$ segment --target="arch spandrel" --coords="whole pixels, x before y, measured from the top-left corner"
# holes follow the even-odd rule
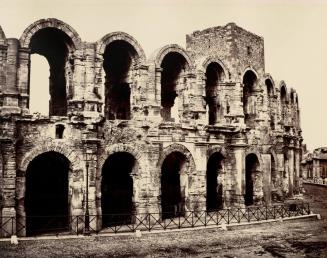
[[[31,40],[34,34],[38,31],[42,29],[49,28],[55,28],[62,31],[63,32],[69,36],[73,43],[76,50],[80,46],[81,42],[81,39],[79,35],[71,26],[60,20],[53,18],[49,18],[47,19],[42,19],[35,22],[25,29],[22,35],[19,40],[22,48],[29,48]]]
[[[144,64],[146,62],[146,58],[145,53],[143,49],[136,39],[130,35],[124,32],[118,31],[119,32],[114,32],[107,34],[99,40],[97,41],[96,46],[97,54],[99,55],[103,55],[107,46],[111,43],[115,41],[124,41],[130,44],[135,50],[140,64]]]

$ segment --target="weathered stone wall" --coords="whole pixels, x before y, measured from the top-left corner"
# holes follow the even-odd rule
[[[63,154],[70,161],[69,182],[69,215],[83,215],[85,210],[86,172],[86,158],[88,154],[89,174],[89,201],[90,213],[101,215],[101,186],[103,165],[110,155],[120,152],[128,152],[135,158],[136,164],[131,174],[133,181],[133,201],[136,213],[161,213],[161,180],[162,166],[167,156],[174,152],[180,153],[186,159],[180,171],[180,190],[185,204],[183,210],[206,210],[207,186],[207,162],[214,153],[221,153],[224,158],[217,179],[222,186],[223,207],[244,206],[244,197],[250,182],[245,178],[253,178],[253,204],[269,203],[292,195],[300,174],[301,138],[298,97],[294,89],[288,91],[284,82],[275,81],[270,75],[265,73],[263,38],[246,31],[233,23],[192,33],[186,37],[186,49],[176,45],[169,45],[160,49],[147,59],[142,48],[134,38],[123,32],[110,33],[95,43],[82,42],[76,31],[68,25],[56,19],[47,19],[35,22],[26,29],[20,39],[6,39],[0,27],[0,173],[0,206],[3,216],[18,216],[24,226],[25,207],[24,203],[26,171],[30,162],[40,154],[51,151]],[[67,116],[42,116],[29,113],[29,79],[31,47],[33,37],[38,31],[50,28],[64,32],[71,42],[65,66]],[[123,42],[135,50],[125,82],[130,90],[130,120],[106,120],[105,73],[103,66],[105,49],[110,43]],[[185,60],[185,66],[175,77],[177,99],[174,120],[165,122],[161,115],[161,90],[162,60],[171,52]],[[217,123],[208,126],[208,107],[205,100],[206,70],[209,64],[214,62],[223,68],[224,76],[219,83],[215,100],[219,108]],[[247,127],[243,110],[243,77],[248,70],[256,76],[256,84],[251,96],[253,123]],[[246,158],[249,154],[257,158],[257,165],[252,172],[247,171]],[[286,87],[287,100],[282,109],[280,87]],[[56,127],[59,123],[65,127],[62,139],[56,136]],[[269,96],[266,81],[270,79],[272,90]],[[271,178],[273,167],[275,171],[274,186]],[[92,222],[101,228],[101,220]],[[251,177],[246,177],[246,173],[252,173]],[[25,235],[24,230],[19,233]]]

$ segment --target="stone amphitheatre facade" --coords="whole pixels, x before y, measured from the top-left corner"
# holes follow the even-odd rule
[[[158,217],[179,216],[188,211],[210,210],[251,205],[266,205],[292,195],[298,190],[302,138],[299,122],[298,94],[283,81],[277,81],[265,71],[263,38],[247,31],[232,23],[195,32],[186,36],[186,48],[174,44],[164,46],[147,58],[137,39],[123,32],[113,32],[92,43],[84,42],[72,27],[58,19],[42,19],[28,26],[19,39],[7,38],[0,26],[0,197],[0,210],[3,218],[7,216],[16,217],[18,223],[27,227],[21,234],[29,234],[36,227],[29,216],[84,215],[87,191],[90,214],[98,215],[97,227],[101,228],[111,224],[100,215],[124,213],[156,213]],[[48,88],[50,93],[49,115],[30,114],[29,109],[30,71],[34,68],[30,58],[34,53],[44,56],[48,60],[50,73]],[[88,187],[85,179],[88,173]]]

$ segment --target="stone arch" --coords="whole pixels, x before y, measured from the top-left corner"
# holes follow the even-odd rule
[[[1,26],[0,27],[0,45],[5,45],[7,43],[7,39],[3,30]]]
[[[98,41],[97,42],[97,52],[99,55],[103,55],[107,46],[108,45],[113,42],[118,40],[127,42],[128,43],[134,48],[137,54],[139,64],[145,63],[146,57],[143,49],[136,39],[130,35],[124,32],[119,31],[117,32],[113,32],[108,34],[103,37]]]
[[[130,144],[118,143],[116,144],[111,145],[107,148],[106,148],[103,154],[99,160],[98,165],[99,163],[99,168],[102,168],[105,162],[109,156],[115,153],[120,152],[126,152],[132,155],[138,163],[139,167],[140,165],[138,172],[142,171],[142,154],[138,148]]]
[[[174,143],[164,148],[160,156],[159,160],[157,164],[158,169],[161,169],[163,163],[166,157],[173,152],[178,152],[182,153],[186,157],[188,165],[187,169],[185,170],[189,175],[191,171],[196,171],[196,166],[192,155],[190,151],[184,145],[176,143]]]
[[[57,152],[63,155],[71,162],[72,168],[77,169],[82,169],[82,166],[84,163],[83,159],[82,159],[76,155],[76,153],[71,150],[70,149],[67,145],[60,143],[61,144],[56,144],[52,143],[54,144],[43,144],[38,146],[34,148],[29,152],[25,155],[19,164],[18,168],[20,171],[25,173],[28,166],[31,161],[36,157],[43,153],[53,151],[53,152]]]
[[[256,69],[251,66],[249,66],[245,68],[241,76],[241,81],[243,81],[244,75],[249,71],[253,72],[255,75],[257,79],[258,80],[259,80],[259,76],[256,70]]]
[[[179,123],[181,119],[186,118],[188,112],[184,108],[183,103],[187,102],[189,97],[190,83],[193,77],[189,75],[193,73],[194,64],[186,50],[175,44],[167,45],[158,50],[152,58],[151,60],[155,65],[156,73],[155,84],[155,90],[158,97],[160,96],[160,105],[161,107],[160,112],[161,116],[164,121],[171,121]]]
[[[252,151],[246,152],[244,163],[245,161],[245,180],[244,195],[245,205],[261,204],[264,195],[263,190],[263,176],[262,165],[263,165],[261,156],[259,152],[251,150]]]
[[[130,144],[118,143],[109,146],[104,150],[102,155],[98,160],[98,167],[96,183],[96,194],[97,202],[96,207],[97,205],[98,214],[102,215],[106,210],[111,209],[108,205],[103,206],[108,197],[108,191],[103,192],[104,189],[108,188],[108,178],[112,178],[116,176],[115,175],[111,169],[110,163],[106,163],[106,162],[112,155],[121,154],[125,155],[126,153],[129,157],[134,159],[134,163],[132,169],[129,174],[128,178],[125,177],[124,179],[127,184],[128,191],[130,195],[128,199],[133,207],[130,207],[132,212],[140,213],[139,203],[141,197],[139,193],[142,186],[141,178],[142,174],[141,175],[143,166],[142,161],[142,153],[134,146]],[[104,226],[109,225],[108,223],[117,223],[113,220],[111,222],[109,217],[105,217],[97,222],[100,229]],[[126,218],[127,222],[131,219],[129,215]],[[109,172],[107,176],[102,173]],[[117,190],[114,190],[110,193],[113,193]],[[105,209],[104,211],[101,209]]]
[[[226,149],[222,146],[209,146],[207,150],[207,162],[208,160],[212,154],[216,153],[220,153],[225,159],[227,155]]]
[[[180,144],[174,143],[163,149],[162,154],[157,165],[160,179],[159,192],[160,194],[159,199],[160,207],[159,209],[162,213],[162,219],[175,217],[178,216],[184,216],[186,211],[190,209],[189,184],[190,179],[192,176],[192,171],[195,171],[195,164],[191,153],[186,147]]]
[[[83,170],[84,161],[77,156],[73,151],[69,150],[69,147],[64,144],[47,143],[49,144],[41,144],[37,147],[33,148],[31,151],[24,155],[22,160],[18,163],[18,167],[16,179],[16,200],[17,198],[16,208],[18,219],[18,223],[25,226],[27,222],[25,217],[26,215],[25,205],[26,183],[27,177],[26,173],[29,165],[35,159],[43,154],[54,153],[64,156],[69,163],[68,174],[68,183],[67,181],[68,189],[68,205],[67,203],[68,214],[74,214],[77,209],[82,209],[81,205],[82,195],[82,187],[78,181],[78,186],[75,182],[76,178],[83,177]],[[18,233],[21,235],[26,235],[26,227]]]
[[[268,73],[269,74],[265,74],[264,77],[265,84],[267,85],[266,82],[267,80],[270,81],[272,88],[272,95],[276,94],[275,93],[275,82],[271,75]]]
[[[222,60],[215,56],[208,56],[210,57],[205,57],[200,60],[197,66],[197,70],[202,72],[205,73],[207,68],[210,63],[216,63],[220,65],[223,70],[225,76],[224,77],[224,81],[228,81],[227,80],[229,77],[229,71],[225,65]]]
[[[160,68],[163,60],[166,55],[171,52],[175,52],[178,53],[184,57],[188,66],[189,71],[190,69],[191,71],[194,66],[194,62],[193,61],[186,50],[180,46],[176,44],[171,44],[163,47],[156,53],[155,58],[155,64],[157,68]]]
[[[225,197],[225,183],[224,185],[225,177],[225,164],[226,154],[225,149],[221,146],[210,146],[207,151],[206,174],[206,211],[212,211],[221,209],[224,207]]]
[[[279,85],[279,91],[281,95],[282,89],[283,87],[285,90],[285,99],[287,103],[288,101],[289,96],[287,87],[285,81],[282,80]]]
[[[259,78],[257,72],[251,67],[247,67],[249,68],[246,68],[242,76],[242,100],[244,117],[244,121],[247,127],[252,128],[254,128],[256,124],[256,119],[259,114],[258,113],[258,106],[260,106],[260,103],[258,101],[258,94],[260,90],[259,82]]]
[[[262,169],[263,161],[261,154],[257,147],[253,146],[251,146],[247,148],[245,154],[245,156],[248,156],[249,154],[253,154],[257,156],[259,162],[259,166],[261,170]]]
[[[81,43],[81,39],[77,32],[71,26],[60,20],[53,18],[49,18],[47,19],[42,19],[35,22],[25,29],[22,35],[19,40],[22,48],[29,48],[30,43],[31,39],[36,32],[42,29],[47,28],[55,28],[60,30],[67,34],[73,42],[75,49],[79,47]]]

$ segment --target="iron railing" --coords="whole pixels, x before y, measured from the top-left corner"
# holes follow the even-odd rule
[[[121,233],[134,232],[137,230],[144,231],[167,230],[189,228],[214,226],[234,224],[248,222],[271,220],[276,219],[294,217],[304,215],[308,215],[311,213],[309,203],[300,203],[284,204],[268,206],[251,206],[243,208],[231,208],[212,211],[185,211],[182,216],[178,214],[147,213],[135,214],[119,214],[89,215],[90,222],[89,227],[91,234],[112,233]],[[0,217],[0,237],[9,237],[12,235],[24,236],[25,235],[40,235],[44,234],[51,235],[73,234],[78,235],[83,233],[85,229],[85,215],[74,215],[76,216],[62,217],[55,216],[43,217]],[[26,227],[26,219],[35,223],[43,223],[43,227],[34,229],[33,225],[29,225],[30,228]],[[102,225],[103,217],[107,223]]]

